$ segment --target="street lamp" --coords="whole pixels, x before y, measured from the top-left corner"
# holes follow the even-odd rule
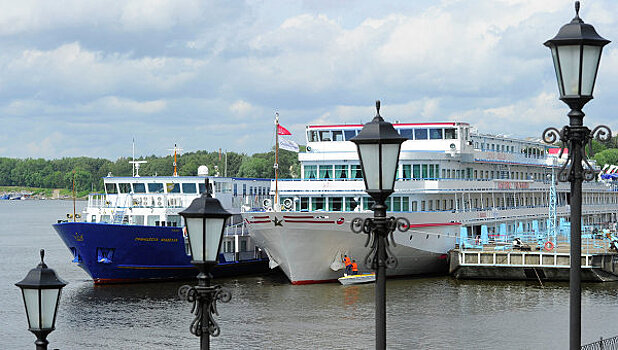
[[[387,218],[385,201],[393,192],[401,145],[407,139],[399,134],[390,123],[386,122],[380,115],[380,101],[376,101],[377,114],[372,121],[366,124],[358,135],[350,140],[356,144],[367,193],[374,199],[375,203],[373,207],[374,217],[365,219],[355,218],[351,224],[352,231],[356,233],[362,232],[368,234],[367,246],[371,245],[371,249],[365,260],[365,264],[376,272],[376,287],[375,291],[376,311],[376,349],[386,349],[386,267],[394,268],[397,264],[397,260],[387,247],[390,244],[386,237],[390,235],[391,244],[395,245],[392,234],[396,227],[401,231],[407,231],[410,222],[403,218]]]
[[[599,125],[592,131],[583,125],[584,114],[581,108],[591,100],[601,55],[602,49],[609,41],[599,36],[592,25],[584,23],[579,16],[580,3],[576,0],[575,5],[576,15],[571,22],[563,26],[555,37],[543,43],[551,49],[561,100],[569,106],[569,125],[563,127],[561,131],[555,128],[548,128],[543,133],[543,140],[548,143],[554,143],[559,138],[563,145],[559,155],[561,158],[565,145],[568,147],[568,159],[559,171],[558,181],[571,183],[571,212],[570,217],[571,231],[570,260],[570,349],[580,349],[581,343],[581,228],[582,182],[594,179],[595,171],[588,162],[585,147],[590,144],[592,139],[596,138],[600,141],[608,141],[611,137],[611,131],[607,126]]]
[[[200,337],[200,350],[210,349],[210,335],[217,337],[220,333],[220,329],[214,318],[213,314],[218,315],[216,304],[217,300],[228,303],[231,299],[231,293],[219,285],[211,286],[210,281],[211,277],[210,272],[213,267],[218,264],[218,258],[226,221],[232,215],[222,207],[220,201],[211,195],[211,188],[206,178],[206,190],[201,197],[195,199],[188,208],[179,213],[185,220],[192,258],[192,262],[199,270],[197,286],[184,285],[179,288],[178,295],[193,304],[192,311],[196,316],[190,326],[191,333]]]
[[[24,302],[30,331],[36,335],[37,339],[35,343],[37,350],[46,350],[49,343],[46,338],[48,334],[55,330],[55,322],[62,288],[68,284],[58,277],[53,269],[48,268],[43,260],[44,256],[44,249],[40,250],[41,261],[36,268],[32,269],[23,280],[15,284],[21,289]]]

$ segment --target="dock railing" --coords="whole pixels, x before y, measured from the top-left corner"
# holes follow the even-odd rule
[[[618,350],[618,336],[614,336],[616,337],[605,339],[604,340],[602,336],[599,341],[588,344],[581,346],[581,350]]]

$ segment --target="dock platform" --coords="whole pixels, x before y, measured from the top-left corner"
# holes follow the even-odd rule
[[[457,248],[449,252],[449,273],[459,279],[525,280],[554,281],[569,281],[570,256],[568,245],[562,245],[550,252],[543,250],[534,251],[530,250],[518,250],[512,249],[504,250],[489,246],[485,246],[481,249],[465,249]],[[605,248],[582,247],[581,263],[582,267],[582,281],[591,282],[599,282],[618,281],[618,253],[610,252]]]

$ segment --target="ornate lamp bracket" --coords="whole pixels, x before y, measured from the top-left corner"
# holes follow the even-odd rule
[[[351,221],[351,231],[357,234],[362,233],[368,235],[364,246],[371,248],[368,254],[365,258],[364,263],[366,267],[376,271],[378,262],[377,256],[378,250],[378,238],[381,234],[384,238],[386,255],[385,264],[387,268],[394,268],[399,264],[396,258],[389,248],[390,246],[397,247],[393,237],[393,233],[396,229],[401,232],[405,232],[409,229],[410,223],[406,218],[400,217],[392,217],[380,219],[372,218],[367,218],[363,219],[357,217]]]
[[[563,182],[567,182],[579,179],[580,180],[590,181],[594,179],[597,173],[587,159],[593,156],[592,145],[592,140],[595,139],[600,142],[605,142],[611,139],[611,131],[606,125],[600,125],[591,130],[584,126],[572,126],[566,125],[560,131],[556,128],[552,127],[545,129],[542,136],[544,142],[551,144],[555,144],[558,140],[562,143],[558,158],[562,158],[566,146],[569,150],[566,162],[561,167],[558,173],[558,181]],[[577,148],[582,158],[582,163],[586,165],[581,168],[573,166],[575,150]],[[586,146],[588,146],[588,154],[586,151]]]
[[[190,332],[196,336],[200,337],[204,332],[208,332],[211,336],[215,337],[220,334],[220,327],[214,318],[214,314],[218,316],[217,305],[218,300],[225,303],[230,302],[232,295],[230,291],[218,285],[214,286],[194,286],[184,285],[179,288],[178,293],[179,297],[193,304],[191,312],[196,316],[190,326]],[[206,312],[206,318],[203,317],[204,309]],[[202,323],[206,320],[206,324]]]

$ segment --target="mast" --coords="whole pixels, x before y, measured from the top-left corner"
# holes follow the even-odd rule
[[[76,172],[74,169],[73,171],[72,185],[73,203],[73,221],[76,222],[76,201],[75,186],[75,182]]]
[[[131,163],[133,165],[132,170],[133,177],[140,177],[139,172],[140,164],[144,164],[148,162],[146,161],[136,161],[135,158],[135,139],[133,136],[132,152],[132,156],[133,160],[128,162]]]
[[[135,163],[135,139],[133,136],[132,143],[132,159],[134,165]],[[133,167],[132,170],[132,177],[135,177],[135,167]]]
[[[275,192],[274,207],[278,205],[279,204],[278,193],[278,156],[279,144],[278,140],[279,132],[279,115],[277,111],[276,115],[275,126],[276,124],[275,131],[276,138],[275,147],[275,161],[274,165],[275,175]]]
[[[173,176],[176,177],[178,176],[177,169],[177,153],[178,151],[182,151],[183,149],[177,147],[177,144],[174,144],[174,148],[173,149],[169,149],[167,150],[174,151],[174,160],[173,164],[174,168]]]

